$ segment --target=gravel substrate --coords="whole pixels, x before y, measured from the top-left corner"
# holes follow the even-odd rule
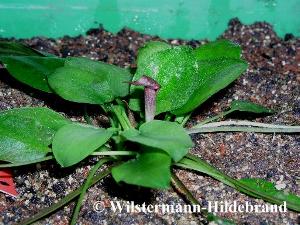
[[[300,39],[295,38],[291,35],[286,35],[284,40],[280,39],[267,23],[256,23],[247,27],[234,18],[229,24],[228,28],[220,38],[225,38],[240,44],[243,49],[243,56],[249,63],[249,68],[245,74],[232,85],[215,96],[196,111],[188,125],[194,123],[224,110],[233,99],[239,99],[250,100],[277,110],[277,114],[261,119],[250,118],[256,121],[291,125],[300,124]],[[247,133],[217,133],[219,134],[193,135],[196,146],[192,151],[221,170],[236,178],[263,178],[276,183],[276,187],[300,195],[300,135],[271,135]],[[16,224],[23,219],[31,216],[45,207],[50,205],[77,188],[85,179],[91,166],[96,163],[96,159],[89,159],[74,167],[66,169],[62,169],[53,162],[18,168],[13,170],[18,191],[20,195],[15,199],[0,193],[0,224]],[[112,212],[108,207],[102,212],[93,211],[93,204],[97,201],[107,202],[113,200],[144,202],[154,204],[164,203],[169,204],[184,203],[179,194],[172,190],[164,191],[154,191],[117,185],[111,178],[107,178],[90,189],[80,215],[79,224],[199,224],[199,217],[188,214],[153,214],[135,213],[131,214]],[[72,37],[64,37],[60,39],[36,38],[21,41],[37,49],[55,54],[62,57],[71,56],[83,56],[117,65],[124,67],[135,67],[135,60],[138,48],[150,40],[159,40],[159,38],[141,34],[125,28],[117,34],[112,34],[100,28],[91,30],[84,36]],[[55,97],[40,93],[19,83],[8,77],[2,70],[0,80],[0,110],[26,106],[46,106],[56,110],[75,120],[82,120],[82,106],[65,102]],[[262,200],[256,200],[239,193],[215,180],[200,174],[183,171],[177,171],[178,175],[203,205],[207,205],[209,201],[237,201],[241,203],[248,201],[254,204],[264,204]],[[296,212],[289,211],[285,213],[219,213],[218,215],[231,219],[240,224],[300,224],[300,219]],[[73,204],[42,220],[37,224],[67,224]],[[194,46],[199,46],[207,41],[201,41],[165,40],[173,44],[186,44]],[[90,110],[94,117],[94,122],[99,123],[106,119],[96,115],[97,108],[91,106]]]

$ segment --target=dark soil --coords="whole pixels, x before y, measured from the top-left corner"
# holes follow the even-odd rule
[[[248,26],[242,24],[237,20],[232,20],[229,24],[228,28],[220,38],[225,38],[233,41],[241,45],[243,49],[243,56],[249,63],[249,68],[245,74],[232,85],[215,96],[196,111],[188,125],[220,112],[226,108],[233,99],[241,99],[250,100],[277,110],[276,114],[255,121],[292,125],[300,124],[300,40],[290,35],[281,40],[274,32],[271,26],[265,23],[258,23]],[[193,135],[196,146],[192,151],[228,174],[236,178],[254,177],[266,179],[275,183],[277,188],[293,192],[300,196],[300,139],[299,135],[270,135],[246,133],[218,133],[220,134]],[[25,218],[32,216],[43,208],[50,205],[75,189],[84,181],[91,166],[95,163],[96,159],[90,159],[83,162],[78,166],[66,169],[61,169],[53,162],[46,163],[14,169],[15,182],[20,196],[15,199],[0,193],[0,224],[16,224]],[[80,215],[79,224],[199,224],[199,218],[189,214],[170,214],[166,215],[137,213],[131,214],[113,212],[108,208],[100,213],[93,210],[93,204],[97,201],[120,200],[125,202],[133,200],[137,203],[147,202],[153,204],[163,203],[168,204],[184,203],[178,194],[172,190],[164,191],[153,191],[125,186],[117,186],[110,177],[90,189]],[[159,38],[141,34],[125,28],[117,34],[112,34],[100,28],[90,30],[86,36],[70,37],[64,37],[60,39],[34,38],[27,40],[18,40],[40,50],[55,54],[62,57],[73,56],[83,56],[121,66],[134,68],[138,48],[150,40],[159,40]],[[83,121],[82,115],[83,111],[81,105],[71,104],[54,97],[40,93],[9,78],[2,69],[0,84],[0,110],[26,106],[46,106],[54,109],[74,119]],[[248,201],[254,204],[263,204],[263,201],[250,198],[208,177],[186,171],[178,171],[178,175],[203,205],[207,205],[209,201],[237,201],[241,203]],[[297,213],[290,211],[286,213],[219,213],[218,215],[231,219],[240,224],[296,224],[300,222]],[[48,218],[41,221],[41,224],[66,224],[71,214],[73,203]],[[196,47],[207,41],[199,41],[165,40],[173,44],[186,44]],[[101,123],[105,119],[96,115],[98,107],[90,107],[95,123]]]

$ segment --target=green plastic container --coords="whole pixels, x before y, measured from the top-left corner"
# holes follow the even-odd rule
[[[35,36],[60,37],[64,35],[74,36],[79,34],[83,34],[89,29],[103,24],[104,28],[112,32],[117,32],[125,26],[141,32],[154,35],[158,35],[165,38],[201,39],[205,38],[214,39],[220,35],[226,28],[229,20],[237,16],[244,23],[248,24],[258,21],[265,21],[271,23],[278,35],[282,37],[287,33],[292,33],[296,36],[300,36],[300,0],[185,0],[108,0],[30,0],[26,1],[22,0],[0,0],[0,37],[5,37],[28,38]]]

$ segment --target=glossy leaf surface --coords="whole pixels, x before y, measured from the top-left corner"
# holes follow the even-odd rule
[[[81,103],[100,104],[113,101],[117,97],[125,97],[129,92],[129,83],[132,77],[128,70],[112,65],[83,58],[67,58],[63,67],[59,68],[55,72],[48,76],[48,82],[51,87],[58,95],[67,100]]]
[[[31,48],[21,43],[17,42],[12,42],[0,41],[0,56],[43,56],[43,54],[38,51]]]
[[[157,105],[156,115],[165,112],[170,111],[176,115],[183,115],[192,111],[214,94],[227,86],[240,76],[244,72],[247,67],[247,63],[240,59],[241,50],[239,46],[225,40],[208,43],[195,49],[185,46],[177,46],[173,47],[164,43],[159,44],[150,42],[139,52],[137,63],[138,68],[133,80],[137,80],[144,75],[150,76],[160,84],[161,88],[157,95],[156,101]],[[142,88],[131,86],[132,99],[129,106],[134,110],[141,110],[141,104],[137,99],[142,98]]]
[[[0,60],[11,75],[19,81],[39,90],[46,92],[51,93],[52,91],[49,86],[47,80],[47,76],[53,73],[57,68],[62,67],[64,63],[64,59],[55,57],[50,57],[28,56],[0,56]]]
[[[109,140],[113,133],[114,132],[101,128],[97,128],[92,126],[80,124],[68,124],[63,127],[55,134],[52,145],[53,153],[58,163],[63,167],[67,167],[75,164],[79,162],[88,156],[97,149],[103,145]]]
[[[171,174],[170,170],[171,162],[171,158],[166,154],[162,152],[145,152],[140,154],[137,158],[124,163],[112,169],[112,175],[114,179],[118,182],[122,181],[126,183],[146,187],[160,189],[164,189],[169,188],[170,184]]]
[[[194,54],[198,61],[199,69],[199,76],[201,76],[203,80],[194,91],[191,96],[188,102],[180,108],[172,112],[175,114],[179,115],[187,113],[191,111],[204,102],[213,95],[221,90],[227,86],[235,80],[247,69],[247,64],[245,60],[240,59],[241,52],[241,48],[237,45],[229,41],[225,40],[221,40],[212,42],[199,47],[194,50]]]
[[[201,77],[197,75],[197,71],[198,65],[195,58],[192,53],[193,49],[189,47],[185,46],[170,47],[161,51],[151,51],[150,47],[146,46],[144,51],[149,50],[149,54],[144,53],[138,57],[138,68],[134,77],[135,81],[140,79],[144,75],[151,77],[161,86],[161,88],[157,95],[156,102],[156,114],[177,109],[187,102],[192,92],[201,81]],[[131,91],[134,96],[142,96],[143,88],[131,86]],[[134,105],[133,108],[137,108]]]
[[[47,108],[41,108],[37,107],[35,108],[22,108],[3,111],[0,114],[0,161],[5,161],[13,163],[25,162],[43,158],[50,150],[49,146],[56,131],[66,124],[71,122],[59,114]]]
[[[193,147],[193,143],[189,135],[188,135],[183,127],[176,123],[164,121],[154,120],[150,122],[145,123],[140,126],[139,130],[131,129],[126,131],[121,134],[127,140],[151,147],[160,149],[164,151],[170,155],[174,161],[179,161],[183,156],[187,154],[189,148]]]

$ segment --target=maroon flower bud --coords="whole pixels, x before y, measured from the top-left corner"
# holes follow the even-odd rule
[[[160,85],[153,79],[145,75],[138,80],[130,83],[137,86],[144,86],[145,110],[146,123],[154,119],[156,108],[156,95],[160,88]]]

